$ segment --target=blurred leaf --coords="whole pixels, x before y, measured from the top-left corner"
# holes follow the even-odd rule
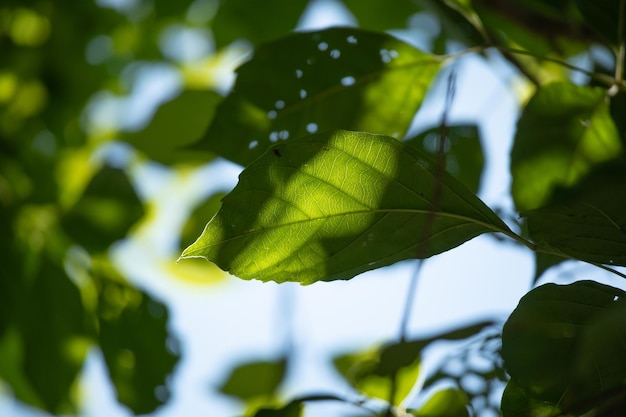
[[[224,192],[218,192],[212,195],[201,204],[195,208],[185,223],[183,227],[181,241],[183,249],[193,243],[197,237],[198,231],[203,229],[208,219],[210,219],[216,214],[220,207],[221,201],[226,195]]]
[[[237,80],[233,90],[218,107],[215,118],[204,138],[194,148],[212,151],[242,165],[246,165],[259,156],[273,143],[338,128],[390,135],[399,138],[404,135],[439,69],[442,59],[420,51],[409,45],[388,35],[368,32],[352,28],[333,28],[317,32],[298,33],[259,47],[251,60],[239,68]]]
[[[155,161],[169,163],[190,159],[192,155],[186,155],[182,148],[200,139],[206,130],[214,115],[217,106],[223,98],[218,94],[209,90],[184,90],[176,97],[160,106],[149,124],[141,131],[121,134],[121,138],[129,143]],[[210,159],[210,154],[204,156]]]
[[[256,0],[220,0],[219,8],[212,23],[212,27],[217,48],[221,48],[236,40],[247,40],[255,44],[266,42],[290,32],[296,28],[300,17],[308,4],[308,0],[264,0],[261,8]]]
[[[13,329],[3,341],[5,352],[12,356],[4,356],[0,363],[0,377],[8,382],[14,390],[16,398],[30,405],[41,408],[53,414],[75,412],[76,405],[72,390],[83,364],[90,342],[90,335],[86,326],[87,321],[78,289],[67,277],[62,268],[51,261],[45,256],[41,256],[36,274],[27,279],[23,274],[12,277],[19,281],[14,303],[15,309],[12,313]]]
[[[567,417],[571,416],[562,414],[557,404],[551,402],[539,400],[529,397],[525,391],[517,385],[514,377],[507,384],[502,397],[501,404],[502,417],[552,417],[556,416]]]
[[[603,37],[605,41],[611,44],[616,45],[623,41],[623,34],[618,33],[620,12],[620,7],[624,7],[622,3],[612,0],[575,0],[574,2],[580,11],[580,15],[587,25]]]
[[[469,400],[466,394],[458,389],[450,388],[435,392],[423,406],[419,410],[411,412],[415,417],[471,417],[468,410]]]
[[[92,273],[99,290],[98,306],[99,342],[113,384],[119,401],[130,408],[136,414],[144,414],[152,412],[169,399],[169,388],[167,380],[179,360],[178,341],[168,333],[168,312],[167,307],[144,292],[130,285],[115,271],[111,265],[98,263]]]
[[[555,188],[574,184],[597,165],[617,157],[622,151],[622,144],[610,115],[605,90],[559,83],[554,83],[539,89],[526,106],[519,120],[511,154],[512,194],[518,211],[534,209],[548,202]]]
[[[531,284],[536,284],[543,274],[545,272],[552,267],[559,264],[565,260],[567,260],[563,257],[545,253],[541,252],[534,252],[535,260],[535,271],[533,279]]]
[[[602,330],[609,331],[601,336],[613,340],[622,335],[622,327],[609,329],[598,320],[615,311],[625,312],[626,292],[618,289],[591,281],[582,281],[567,285],[547,284],[536,288],[524,296],[505,324],[503,331],[502,354],[507,371],[526,395],[536,400],[568,405],[574,402],[595,398],[604,390],[609,390],[614,387],[614,369],[626,369],[626,365],[623,344],[612,346],[610,350],[596,351],[585,346],[591,336]],[[614,359],[610,369],[593,367],[593,369],[578,366],[581,360],[586,364],[590,354],[595,359],[610,352],[608,358]],[[621,351],[619,359],[614,356],[615,348]],[[585,379],[584,390],[576,384]],[[577,369],[585,369],[582,374],[576,375]],[[601,329],[593,329],[600,323]]]
[[[447,127],[446,166],[446,170],[467,187],[472,192],[477,193],[479,188],[484,162],[483,152],[478,127],[475,125],[455,125]],[[440,128],[431,128],[405,142],[416,147],[425,153],[433,155],[436,159],[438,148],[438,143],[440,136]]]
[[[415,384],[419,375],[421,362],[420,352],[411,352],[409,360],[405,360],[391,371],[386,364],[382,363],[384,351],[377,349],[371,349],[366,351],[342,355],[334,358],[333,362],[339,373],[357,390],[367,396],[388,401],[390,398],[393,378],[396,377],[396,383],[393,404],[397,405],[405,399]]]
[[[179,0],[175,1],[167,0],[154,0],[153,3],[154,10],[156,14],[159,18],[179,17],[183,17],[185,13],[194,0]]]
[[[529,235],[538,245],[555,249],[576,259],[597,263],[626,266],[626,193],[620,192],[626,182],[626,164],[622,160],[598,168],[574,187],[556,192],[550,205],[534,210],[520,213],[527,219]]]
[[[219,389],[224,394],[238,398],[243,401],[248,401],[263,397],[268,399],[274,397],[278,388],[283,380],[287,367],[287,361],[284,357],[274,361],[257,361],[240,364],[233,370],[227,379]],[[267,415],[275,415],[271,413]]]
[[[199,239],[185,250],[180,257],[204,257],[240,278],[282,281],[295,281],[306,284],[321,280],[349,279],[362,272],[416,257],[428,257],[455,247],[480,234],[487,232],[511,233],[508,228],[484,203],[448,174],[438,169],[421,152],[392,138],[364,133],[335,131],[311,136],[276,146],[244,170],[235,189],[224,198],[222,208],[207,226]]]
[[[302,402],[294,401],[281,408],[277,409],[263,408],[258,410],[252,417],[298,417],[302,416],[303,408]]]
[[[94,176],[81,198],[63,217],[61,221],[65,231],[69,236],[91,252],[103,252],[114,242],[125,237],[129,230],[143,215],[143,206],[138,198],[132,185],[124,172],[115,168],[105,167]]]
[[[343,2],[358,21],[359,27],[370,30],[375,30],[380,32],[392,29],[404,29],[408,26],[409,19],[412,15],[420,11],[420,7],[416,5],[416,2],[412,0],[395,0],[392,8],[386,0],[370,0],[365,2],[361,0],[342,0]]]

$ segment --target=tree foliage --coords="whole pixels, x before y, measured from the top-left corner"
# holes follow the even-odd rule
[[[168,328],[168,307],[125,276],[111,256],[111,248],[150,216],[150,202],[137,191],[135,169],[150,160],[181,172],[222,157],[244,167],[237,186],[216,205],[217,193],[189,217],[195,240],[185,231],[180,269],[192,258],[204,258],[241,279],[312,284],[319,281],[358,279],[360,273],[410,259],[425,260],[483,234],[494,235],[536,253],[536,281],[545,271],[566,260],[581,261],[625,278],[618,268],[626,266],[626,214],[625,105],[626,5],[623,1],[595,0],[524,1],[450,0],[342,1],[355,25],[298,31],[299,19],[316,1],[274,0],[260,3],[249,0],[121,2],[117,9],[89,2],[27,0],[0,4],[0,265],[0,376],[18,400],[51,413],[74,413],[78,404],[75,385],[89,350],[101,351],[118,400],[137,414],[150,413],[168,400],[169,379],[181,355]],[[334,358],[337,371],[360,397],[357,401],[333,393],[284,398],[280,395],[291,357],[240,364],[220,387],[221,392],[246,404],[249,416],[301,416],[312,401],[349,403],[362,415],[468,416],[480,413],[478,397],[486,398],[498,383],[506,382],[500,410],[505,417],[580,415],[618,416],[626,403],[623,290],[585,279],[568,285],[547,284],[531,289],[498,333],[498,323],[478,323],[413,341],[405,332],[396,341]],[[454,101],[455,62],[470,54],[496,66],[496,56],[514,71],[525,92],[510,154],[512,213],[508,216],[484,203],[477,194],[483,170],[482,142],[475,122],[451,126],[446,114]],[[465,370],[485,383],[485,390],[469,393],[443,368],[422,376],[420,360],[432,343],[443,340],[466,341],[457,356],[465,361],[472,348],[493,360],[489,370]],[[160,69],[175,76],[174,88],[149,107],[143,121],[132,120],[130,98],[143,72]],[[440,125],[415,133],[410,126],[428,94],[444,94],[446,102]],[[225,89],[219,78],[235,56],[241,60],[232,89]],[[416,47],[414,17],[426,18],[436,28]],[[406,407],[405,398],[423,381],[419,405]],[[188,35],[203,52],[177,46]],[[111,123],[106,116],[117,107],[122,108]]]

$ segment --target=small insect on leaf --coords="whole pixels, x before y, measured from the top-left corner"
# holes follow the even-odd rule
[[[277,149],[273,149],[273,154],[278,157],[281,157],[281,154],[279,150]]]

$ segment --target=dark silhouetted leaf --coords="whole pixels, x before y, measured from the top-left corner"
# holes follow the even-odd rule
[[[575,187],[557,192],[548,206],[522,213],[527,220],[529,236],[541,246],[551,248],[577,259],[604,264],[626,266],[626,192],[620,192],[626,182],[626,165],[622,160],[595,170],[592,174],[580,181]]]
[[[539,400],[529,397],[525,390],[519,387],[513,378],[506,385],[501,402],[501,411],[503,417],[552,417],[556,416],[569,417],[568,415],[563,415],[557,404],[551,402]]]
[[[299,19],[309,0],[264,0],[261,6],[254,0],[220,0],[217,13],[212,23],[212,27],[217,47],[220,48],[236,40],[246,40],[256,44],[269,41],[290,32],[296,28]]]
[[[218,108],[215,118],[204,138],[194,148],[212,151],[242,165],[246,165],[264,152],[272,143],[337,128],[370,132],[401,138],[405,133],[440,67],[442,59],[420,51],[393,37],[352,28],[335,28],[317,32],[299,33],[259,47],[251,60],[239,68],[235,87]]]
[[[519,121],[511,155],[512,193],[517,209],[521,211],[537,208],[547,203],[556,187],[573,185],[597,165],[617,157],[622,152],[622,144],[610,115],[606,93],[603,89],[576,86],[572,84],[556,83],[541,88],[531,99],[524,110]]]
[[[626,300],[626,291],[590,281],[581,281],[570,285],[546,284],[535,289],[524,296],[505,324],[503,331],[502,355],[507,370],[519,388],[534,401],[558,403],[566,407],[577,404],[578,411],[585,411],[591,404],[580,403],[587,399],[599,398],[603,391],[613,389],[626,366],[623,344],[616,345],[612,342],[624,336],[624,325],[608,329],[607,322],[614,322],[614,314],[619,314],[622,324]],[[607,331],[601,336],[607,341],[591,341],[600,331]]]
[[[172,335],[168,334],[168,311],[165,305],[125,282],[110,265],[100,264],[92,271],[98,290],[98,312],[99,333],[98,340],[113,384],[119,401],[130,408],[136,414],[150,413],[169,399],[169,388],[167,380],[179,359],[178,342]]]
[[[422,9],[412,0],[395,0],[393,7],[389,7],[389,3],[384,0],[370,0],[366,2],[359,0],[342,0],[357,20],[360,27],[371,30],[384,31],[392,29],[404,29],[408,26],[409,18]]]
[[[143,215],[143,206],[127,176],[122,170],[109,167],[105,167],[94,176],[81,198],[62,218],[62,225],[65,231],[71,238],[90,251],[95,252],[103,252],[114,242],[125,237],[129,230]]]
[[[565,257],[539,252],[535,252],[535,271],[532,283],[535,284],[547,270],[556,265],[564,261]]]
[[[446,163],[446,170],[467,187],[472,192],[477,193],[479,188],[483,168],[484,160],[479,131],[477,125],[455,125],[447,127]],[[438,150],[438,143],[440,136],[440,128],[432,128],[405,142],[420,149],[426,153],[435,156]]]
[[[283,407],[278,409],[263,408],[258,410],[252,417],[301,417],[303,410],[303,406],[301,402],[295,401]]]
[[[221,393],[238,398],[244,401],[249,401],[259,397],[272,398],[283,380],[287,367],[287,363],[286,359],[282,358],[275,361],[257,361],[240,364],[233,370],[227,379],[220,388]]]
[[[224,198],[222,208],[207,226],[198,240],[184,251],[181,257],[204,257],[240,278],[281,281],[295,281],[306,284],[321,280],[349,279],[362,272],[416,257],[428,257],[455,247],[480,234],[487,232],[511,233],[502,220],[479,199],[451,176],[440,170],[421,152],[390,137],[343,131],[334,131],[275,146],[241,173],[238,186]]]

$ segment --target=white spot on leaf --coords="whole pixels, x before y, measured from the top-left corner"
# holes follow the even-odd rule
[[[318,129],[318,125],[315,123],[308,123],[306,127],[307,132],[311,134],[316,133]]]
[[[341,79],[341,84],[346,87],[350,86],[354,84],[355,84],[355,78],[351,76],[346,76]]]

